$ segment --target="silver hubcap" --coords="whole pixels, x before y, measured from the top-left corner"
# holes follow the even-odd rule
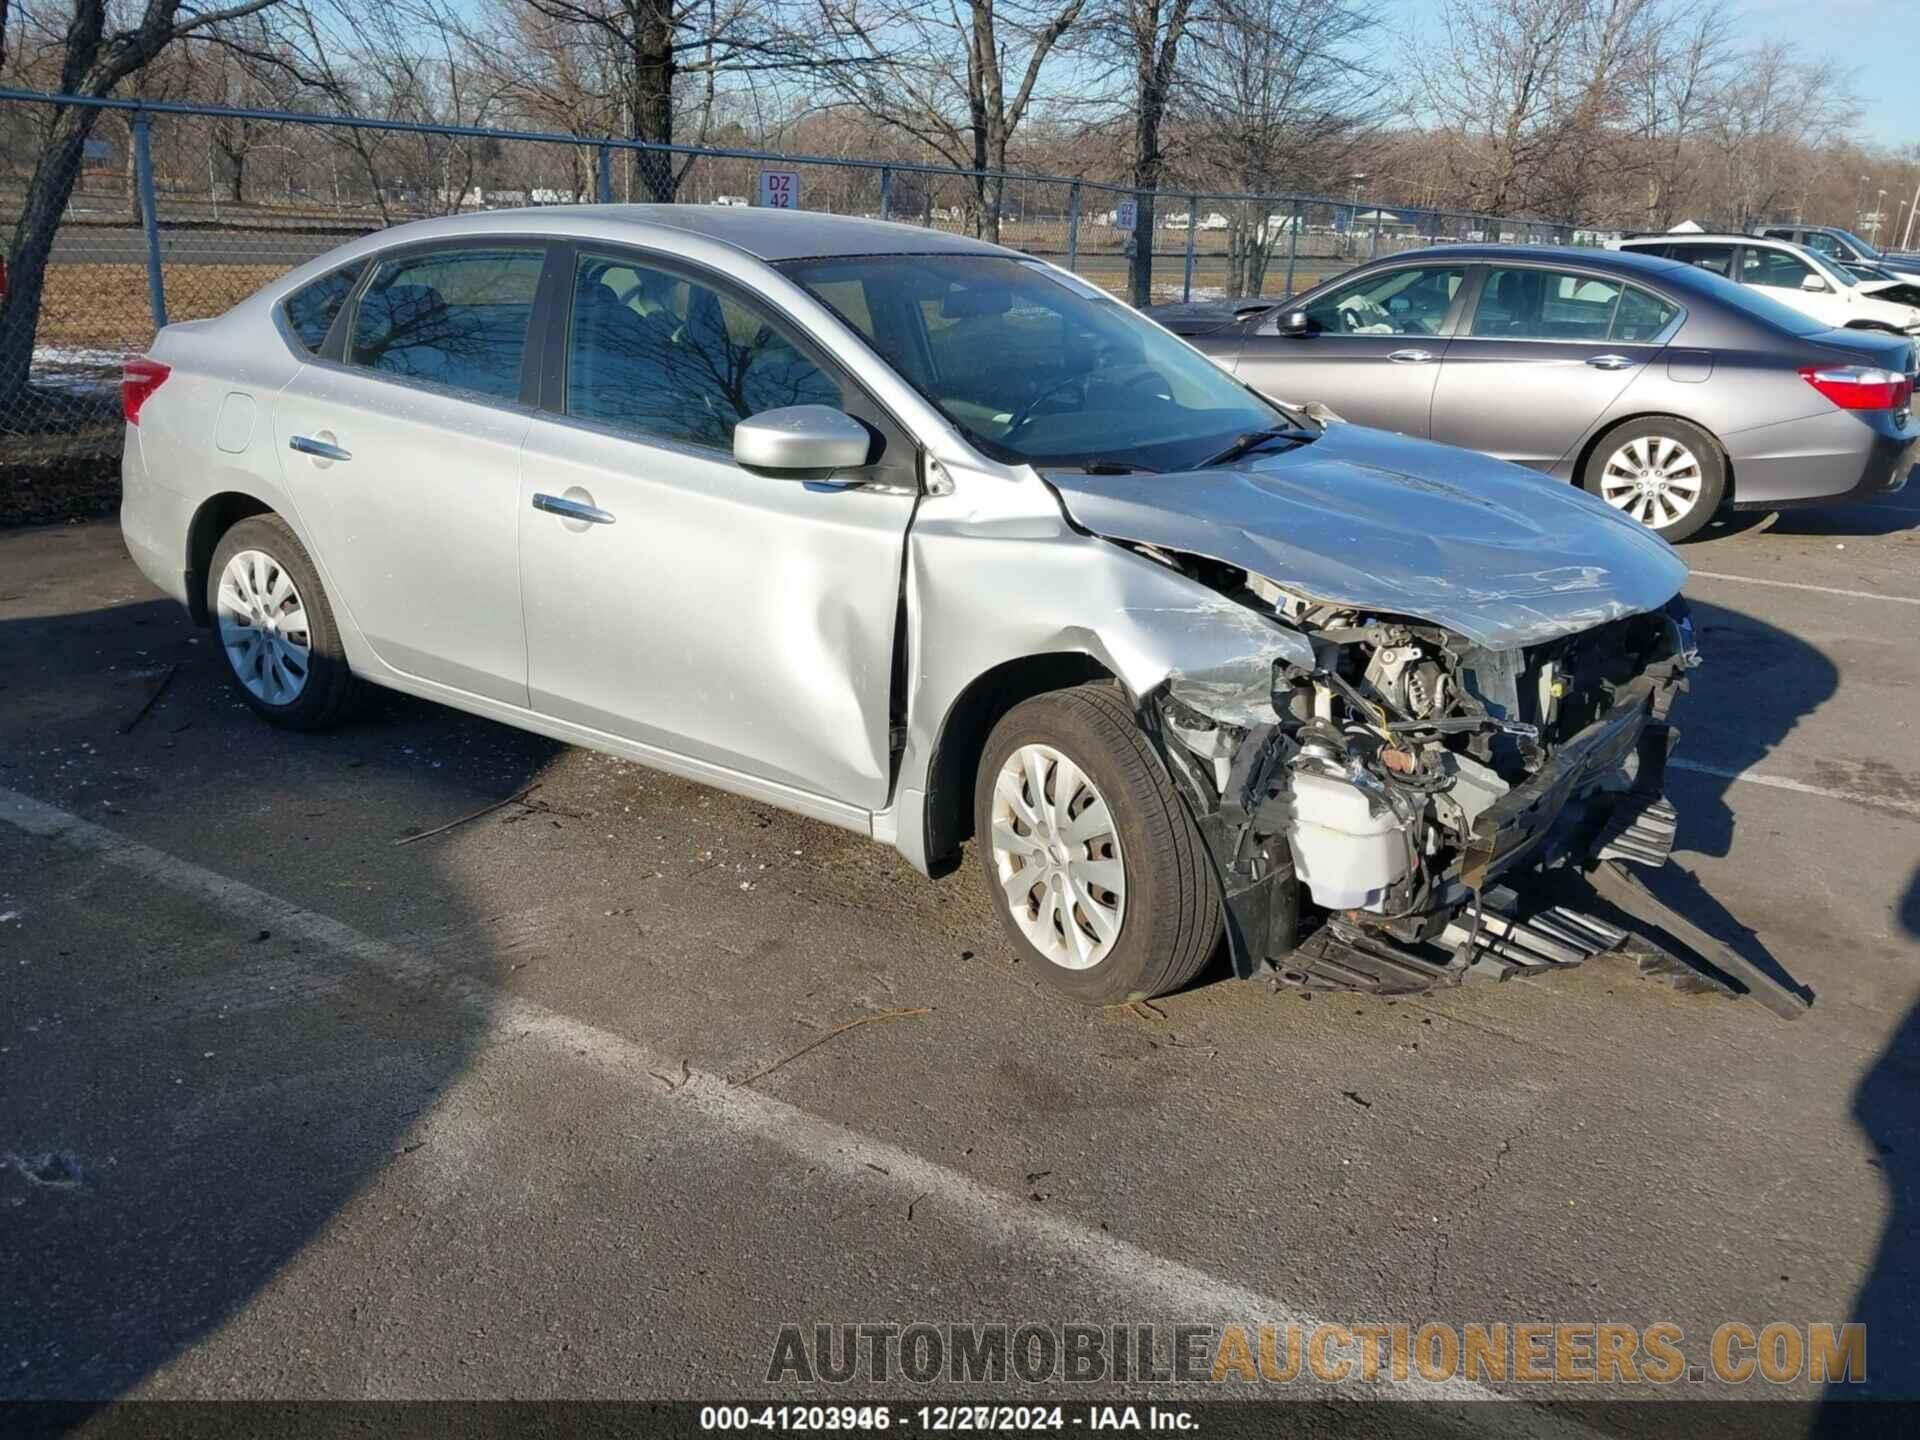
[[[235,553],[221,574],[217,603],[219,637],[235,672],[250,693],[271,705],[289,705],[301,695],[310,674],[311,640],[304,604],[288,572],[272,556],[252,549]]]
[[[1125,913],[1126,877],[1117,832],[1109,807],[1092,782],[1067,756],[1048,746],[1029,743],[1010,754],[996,778],[990,839],[996,872],[1013,919],[1034,948],[1053,963],[1076,971],[1103,961],[1119,936]]]
[[[1677,439],[1658,435],[1636,438],[1621,446],[1609,457],[1601,478],[1602,498],[1644,524],[1657,528],[1669,527],[1689,515],[1699,501],[1705,480],[1697,456]]]

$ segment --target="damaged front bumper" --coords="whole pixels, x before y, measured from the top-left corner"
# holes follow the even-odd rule
[[[1635,953],[1643,972],[1691,989],[1753,995],[1783,1018],[1804,1013],[1810,999],[1658,901],[1635,872],[1667,866],[1678,819],[1663,793],[1667,758],[1679,734],[1666,718],[1695,655],[1683,604],[1671,604],[1672,639],[1663,657],[1608,689],[1608,704],[1589,723],[1549,744],[1523,738],[1530,773],[1498,794],[1473,791],[1493,773],[1469,759],[1432,752],[1457,770],[1424,795],[1401,783],[1379,755],[1424,772],[1429,762],[1380,746],[1364,765],[1321,718],[1299,723],[1282,696],[1288,682],[1303,683],[1297,655],[1267,661],[1271,698],[1261,719],[1249,703],[1250,678],[1233,691],[1216,672],[1197,685],[1178,675],[1147,701],[1142,718],[1166,759],[1222,879],[1230,948],[1237,973],[1308,989],[1408,995],[1481,977],[1501,979],[1568,968],[1607,951]],[[1398,746],[1387,720],[1377,728]]]

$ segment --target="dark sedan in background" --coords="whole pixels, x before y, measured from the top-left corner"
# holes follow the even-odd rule
[[[1765,509],[1866,496],[1900,488],[1920,456],[1920,431],[1911,414],[1917,350],[1907,338],[1832,329],[1747,287],[1702,269],[1656,258],[1589,249],[1482,245],[1437,247],[1370,262],[1293,300],[1249,312],[1244,301],[1149,312],[1257,389],[1285,403],[1322,403],[1344,420],[1476,449],[1579,484],[1671,540],[1686,539],[1707,524],[1722,504]]]

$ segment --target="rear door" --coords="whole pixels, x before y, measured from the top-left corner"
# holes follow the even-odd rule
[[[276,442],[290,491],[334,595],[380,659],[402,673],[517,706],[527,704],[526,653],[517,552],[519,451],[533,414],[527,387],[537,382],[537,367],[525,364],[546,242],[487,239],[394,251],[378,260],[320,357],[302,368],[274,402]]]
[[[1607,275],[1565,267],[1516,263],[1487,266],[1470,318],[1448,347],[1433,401],[1432,438],[1542,469],[1552,468],[1658,352],[1677,309],[1644,290]]]
[[[1311,327],[1306,335],[1280,335],[1277,321],[1293,307],[1281,307],[1262,319],[1241,350],[1235,373],[1264,394],[1286,403],[1322,402],[1351,422],[1423,437],[1428,433],[1435,380],[1461,305],[1470,268],[1465,262],[1413,263],[1376,270],[1330,287],[1304,305]]]

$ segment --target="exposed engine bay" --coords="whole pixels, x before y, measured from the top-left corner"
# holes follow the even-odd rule
[[[1627,932],[1573,908],[1529,903],[1539,872],[1569,868],[1627,912],[1654,907],[1670,930],[1677,919],[1631,879],[1626,867],[1666,864],[1677,817],[1662,795],[1667,755],[1677,735],[1667,717],[1698,657],[1684,600],[1520,647],[1490,649],[1430,622],[1314,601],[1219,561],[1132,546],[1277,623],[1289,644],[1237,690],[1220,675],[1173,676],[1148,708],[1163,749],[1223,875],[1236,966],[1308,988],[1404,993],[1456,982],[1470,970],[1499,976],[1575,963],[1627,941]],[[1500,881],[1525,871],[1534,876],[1516,890]],[[1713,941],[1716,964],[1741,967]]]

